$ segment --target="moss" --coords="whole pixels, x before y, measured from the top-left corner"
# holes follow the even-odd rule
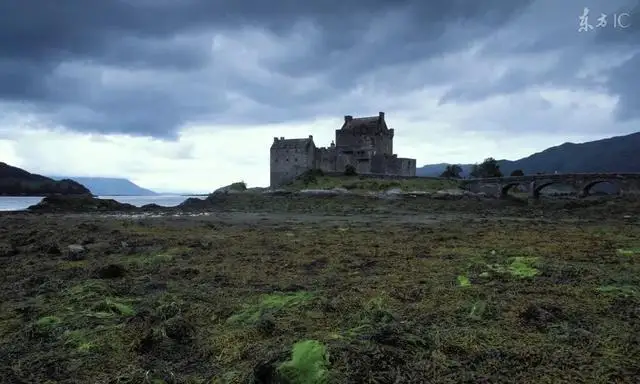
[[[459,275],[457,278],[457,279],[459,286],[463,287],[467,287],[471,286],[471,283],[467,276]]]
[[[608,285],[610,286],[604,286],[597,288],[597,292],[608,294],[616,296],[629,297],[640,297],[640,291],[637,287],[628,285],[616,286]]]
[[[134,316],[136,312],[129,304],[123,302],[119,299],[111,298],[105,298],[104,300],[94,306],[93,310],[98,314],[114,314],[124,316]]]
[[[329,377],[329,369],[328,371],[329,359],[327,349],[322,343],[316,340],[305,340],[298,342],[293,346],[291,360],[282,363],[278,368],[279,374],[291,384],[327,384]]]
[[[622,248],[616,250],[619,255],[625,256],[629,256],[640,255],[640,248],[620,249]]]
[[[523,257],[520,256],[511,258],[507,264],[497,264],[489,265],[489,268],[493,271],[500,274],[508,274],[520,278],[530,278],[538,275],[540,271],[536,267],[539,262],[537,257]]]
[[[302,291],[293,293],[275,293],[261,296],[255,304],[246,304],[242,310],[234,315],[228,318],[227,322],[234,323],[254,324],[258,322],[263,314],[267,313],[274,314],[284,310],[298,307],[310,301],[315,296],[309,292]]]

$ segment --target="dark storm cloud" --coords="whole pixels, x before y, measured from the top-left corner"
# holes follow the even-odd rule
[[[586,4],[539,1],[532,5],[531,0],[437,1],[400,0],[251,1],[195,0],[174,1],[160,0],[69,0],[61,2],[33,0],[3,0],[0,4],[0,100],[31,104],[48,119],[78,131],[150,135],[158,137],[172,137],[179,126],[187,122],[268,123],[300,118],[324,111],[335,97],[353,89],[364,74],[393,65],[414,62],[464,48],[530,14],[529,23],[534,28],[519,30],[532,37],[510,46],[508,36],[485,50],[484,55],[505,55],[514,52],[543,52],[574,45],[573,54],[583,52],[577,47],[588,38],[577,33],[577,15]],[[246,27],[255,27],[285,37],[300,24],[309,23],[318,33],[308,41],[304,55],[294,54],[303,47],[291,46],[290,56],[284,54],[260,64],[274,73],[273,80],[258,81],[249,74],[221,67],[211,49],[211,36],[217,31],[236,31]],[[505,91],[515,91],[528,85],[548,81],[566,82],[567,75],[572,69],[571,65],[534,73],[514,68],[496,84],[454,89],[447,96],[452,100],[470,100]],[[380,82],[400,92],[426,84],[442,84],[451,79],[442,67],[439,72],[412,75],[409,82],[401,72]],[[628,64],[614,70],[609,89],[621,95],[621,111],[640,110],[628,98],[628,83],[615,80],[634,71]],[[278,83],[278,73],[296,79],[321,74],[323,81],[310,92],[292,92],[293,84]],[[127,78],[126,69],[137,69],[141,75]],[[229,92],[244,96],[245,102],[229,98]],[[608,38],[621,42],[620,34]],[[631,116],[630,112],[621,112],[620,117]],[[634,45],[633,37],[625,44]],[[550,26],[541,29],[545,21]],[[117,67],[126,71],[118,74]]]

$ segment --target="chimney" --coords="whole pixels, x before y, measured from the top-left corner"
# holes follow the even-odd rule
[[[309,140],[313,140],[313,135],[309,135]]]
[[[379,112],[379,120],[384,120],[385,114],[384,112]]]
[[[280,137],[280,140],[284,140],[285,138],[284,137]]]
[[[274,137],[274,143],[278,141],[278,137]]]
[[[345,123],[351,122],[353,118],[353,116],[349,115],[345,115],[344,118]]]

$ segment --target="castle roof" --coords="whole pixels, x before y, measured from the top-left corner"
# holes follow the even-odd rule
[[[308,138],[286,139],[282,138],[275,138],[271,148],[276,149],[302,149],[307,150],[310,145],[313,144],[313,138],[311,136]]]
[[[386,123],[384,117],[384,112],[380,112],[378,116],[374,116],[360,117],[355,118],[349,115],[345,116],[344,123],[341,129],[344,130],[353,130],[358,128],[368,130],[374,130],[379,127],[386,128]]]

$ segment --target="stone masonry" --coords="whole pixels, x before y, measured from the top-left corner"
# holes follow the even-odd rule
[[[354,166],[357,173],[402,176],[416,176],[416,159],[400,158],[393,152],[394,129],[389,129],[386,124],[384,111],[377,116],[355,118],[349,115],[344,117],[344,122],[341,128],[335,131],[335,142],[331,143],[329,147],[316,147],[312,135],[307,138],[288,139],[275,137],[270,150],[270,183],[272,187],[277,186],[292,180],[306,171],[313,169],[319,169],[325,172],[344,172],[348,165]]]
[[[576,193],[578,197],[584,197],[589,195],[592,188],[597,185],[603,183],[608,183],[616,186],[618,190],[618,194],[626,194],[635,195],[640,194],[640,173],[575,173],[571,174],[551,174],[516,176],[489,178],[466,179],[461,181],[461,187],[472,192],[484,192],[491,191],[498,197],[506,197],[510,189],[522,186],[528,191],[530,198],[539,199],[542,189],[554,185],[563,185],[570,186]]]

